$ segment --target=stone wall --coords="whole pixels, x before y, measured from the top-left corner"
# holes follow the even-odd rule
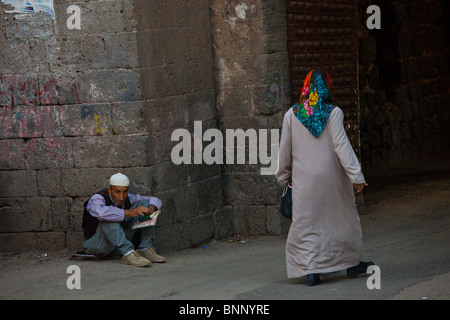
[[[219,239],[233,234],[233,216],[228,208],[224,207],[222,165],[208,165],[204,163],[175,165],[171,158],[171,150],[179,141],[171,141],[172,131],[182,128],[188,130],[192,137],[192,154],[204,136],[194,134],[194,121],[202,121],[202,131],[212,128],[218,128],[218,118],[215,101],[212,48],[208,0],[159,1],[137,0],[135,4],[135,15],[137,22],[138,58],[142,83],[142,101],[148,137],[146,146],[150,168],[145,168],[142,174],[147,180],[142,181],[142,186],[148,187],[148,192],[157,196],[163,201],[165,215],[158,219],[157,238],[157,246],[162,250],[175,250],[197,245],[212,239]]]
[[[361,116],[361,151],[364,168],[369,169],[386,166],[403,161],[421,158],[448,151],[450,131],[448,127],[450,112],[447,106],[449,87],[448,58],[449,54],[448,35],[445,30],[446,18],[445,13],[449,6],[447,1],[402,1],[360,1],[359,81]],[[366,28],[366,7],[372,4],[378,5],[381,10],[381,29],[370,30]]]
[[[105,186],[109,175],[125,167],[131,168],[147,164],[145,128],[141,118],[133,116],[141,114],[139,100],[141,89],[136,52],[135,23],[131,1],[102,1],[76,2],[81,9],[81,29],[68,29],[66,21],[69,16],[67,9],[71,1],[54,0],[56,20],[44,13],[17,14],[4,12],[4,4],[0,2],[0,38],[2,57],[0,64],[0,146],[1,150],[0,163],[0,247],[1,251],[59,249],[65,247],[78,247],[82,238],[80,230],[82,205],[89,195]],[[135,155],[130,159],[123,155],[129,153]]]
[[[251,0],[247,1],[211,0],[210,5],[213,34],[216,98],[221,130],[225,133],[227,129],[255,130],[257,134],[261,128],[268,131],[267,147],[270,153],[271,129],[280,130],[283,116],[290,106],[289,70],[286,43],[286,6],[284,0]],[[239,235],[280,234],[287,232],[289,223],[279,212],[281,189],[277,184],[273,175],[262,175],[260,170],[263,166],[259,160],[256,164],[250,164],[247,156],[245,164],[227,164],[224,168],[224,192],[225,208],[229,208],[234,217],[234,233]],[[249,154],[249,142],[246,141],[246,153]]]
[[[192,131],[193,120],[202,120],[205,127],[217,127],[208,1],[145,1],[119,0],[86,2],[54,0],[56,20],[43,13],[17,14],[4,12],[4,5],[0,1],[0,106],[0,251],[55,250],[65,247],[79,248],[82,240],[81,223],[83,204],[94,192],[106,187],[110,175],[119,171],[129,176],[132,183],[130,191],[158,196],[163,202],[165,214],[160,216],[157,233],[157,245],[162,251],[189,247],[211,239],[225,237],[233,233],[232,215],[223,207],[222,184],[222,168],[218,166],[190,165],[175,166],[170,159],[171,133],[175,128],[187,128]],[[69,29],[66,22],[69,15],[66,8],[75,3],[81,10],[81,29]]]

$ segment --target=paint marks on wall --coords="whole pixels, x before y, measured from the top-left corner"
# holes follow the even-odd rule
[[[13,108],[22,105],[30,106],[45,105],[57,105],[64,104],[81,103],[79,95],[78,84],[74,82],[70,83],[63,83],[59,80],[54,78],[45,79],[40,76],[30,77],[32,76],[26,76],[6,75],[4,76],[0,76],[0,107],[9,107]]]

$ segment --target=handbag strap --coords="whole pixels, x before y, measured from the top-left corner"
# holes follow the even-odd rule
[[[293,187],[289,185],[289,182],[284,189],[282,196],[283,198],[287,192],[288,188],[292,188]]]

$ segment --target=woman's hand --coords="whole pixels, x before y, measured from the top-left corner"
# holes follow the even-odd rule
[[[365,187],[369,185],[366,183],[362,183],[360,184],[353,184],[353,186],[356,190],[356,193],[360,193],[364,188]]]

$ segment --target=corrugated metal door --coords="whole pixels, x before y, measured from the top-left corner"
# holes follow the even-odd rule
[[[358,91],[358,46],[357,38],[358,16],[357,0],[313,0],[309,1],[287,0],[288,49],[290,66],[291,99],[292,103],[298,100],[304,78],[312,68],[321,68],[327,71],[332,77],[332,88],[331,92],[333,100],[345,112],[345,127],[355,150],[359,154],[359,114]]]

